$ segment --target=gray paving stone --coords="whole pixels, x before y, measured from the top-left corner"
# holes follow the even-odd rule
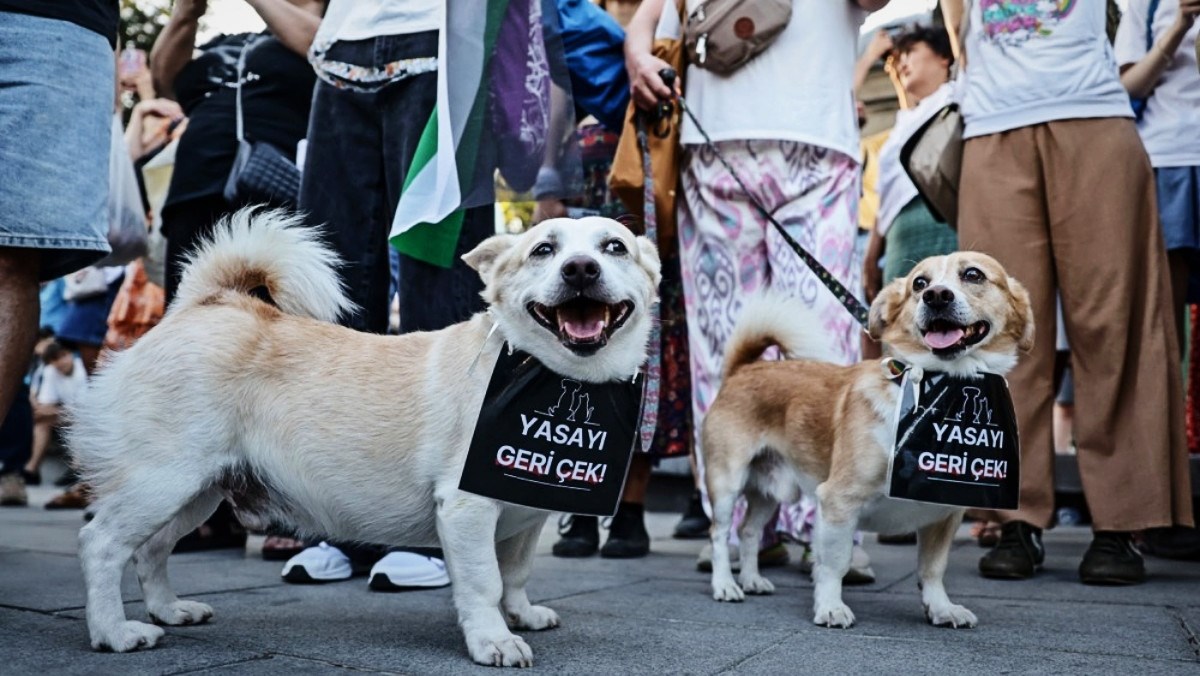
[[[82,607],[85,603],[85,592],[78,557],[74,554],[51,554],[13,550],[0,551],[0,571],[37,571],[29,577],[31,584],[8,585],[0,583],[0,605],[44,611],[50,611]],[[240,549],[214,552],[192,553],[172,556],[168,567],[177,594],[185,595],[281,584],[280,565],[244,557]],[[126,569],[122,582],[125,601],[141,599],[141,592],[131,566]],[[42,579],[46,583],[33,583]]]
[[[90,649],[86,627],[82,621],[30,612],[0,608],[0,673],[13,675],[40,674],[92,676],[110,674],[167,674],[250,659],[262,653],[251,648],[235,648],[186,640],[173,640],[153,650],[126,654],[98,653]]]

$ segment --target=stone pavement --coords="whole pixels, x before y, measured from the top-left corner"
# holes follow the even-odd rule
[[[778,587],[775,596],[752,597],[742,604],[718,604],[709,597],[708,576],[695,571],[694,560],[701,543],[670,540],[673,514],[650,514],[654,553],[643,561],[561,560],[548,555],[555,529],[547,527],[530,587],[531,598],[559,611],[562,628],[528,635],[538,672],[599,674],[990,673],[1200,674],[1200,565],[1150,560],[1151,582],[1136,588],[1090,588],[1076,582],[1075,570],[1090,535],[1083,529],[1059,529],[1047,535],[1047,569],[1031,582],[999,582],[980,579],[974,570],[981,550],[962,533],[952,555],[947,584],[952,597],[978,614],[981,625],[973,630],[937,629],[924,623],[915,581],[915,547],[882,546],[867,538],[878,582],[845,593],[860,623],[849,631],[818,628],[811,624],[811,583],[793,566],[766,572]],[[0,674],[332,674],[358,672],[421,674],[497,673],[469,662],[452,610],[449,589],[395,594],[369,593],[364,578],[323,586],[292,586],[281,582],[278,565],[239,550],[172,556],[171,573],[179,594],[213,604],[217,617],[204,626],[171,628],[157,649],[124,655],[91,653],[83,620],[84,591],[75,551],[80,512],[54,513],[39,507],[54,491],[43,487],[32,491],[35,508],[0,508]],[[125,584],[130,618],[145,619],[131,570]]]

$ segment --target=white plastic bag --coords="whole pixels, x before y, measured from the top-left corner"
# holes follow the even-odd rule
[[[115,266],[127,264],[144,255],[147,251],[148,233],[146,218],[132,160],[125,143],[120,114],[113,117],[112,139],[110,147],[109,222],[108,241],[112,250],[109,255],[95,265],[99,266]]]

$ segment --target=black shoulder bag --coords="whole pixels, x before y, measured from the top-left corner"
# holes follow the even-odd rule
[[[238,151],[224,189],[224,198],[233,205],[250,202],[267,203],[279,206],[294,206],[298,205],[301,171],[281,150],[266,142],[252,142],[245,139],[243,113],[242,88],[246,82],[258,79],[257,75],[245,72],[246,55],[256,41],[252,39],[247,41],[240,54],[237,67],[236,121]]]

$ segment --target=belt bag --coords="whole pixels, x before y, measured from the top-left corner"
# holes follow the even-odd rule
[[[224,189],[224,198],[232,204],[255,202],[266,203],[282,206],[295,206],[298,202],[301,174],[297,166],[279,149],[265,142],[252,142],[245,139],[242,103],[242,88],[244,83],[258,76],[245,73],[246,54],[255,41],[248,40],[239,56],[237,75],[236,120],[238,151]]]
[[[958,104],[953,103],[946,106],[936,114],[907,141],[900,151],[900,162],[935,218],[947,223],[953,228],[957,228],[958,194],[962,163],[964,123]]]
[[[690,63],[720,75],[729,75],[766,49],[786,27],[792,15],[792,0],[709,0],[702,3],[688,16],[685,31],[685,44]]]

